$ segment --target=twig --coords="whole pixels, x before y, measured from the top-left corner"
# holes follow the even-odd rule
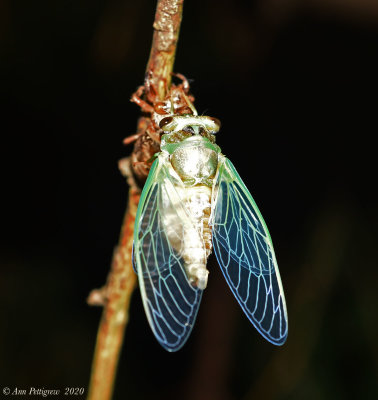
[[[137,185],[141,185],[146,179],[149,169],[147,162],[155,152],[159,150],[159,141],[154,139],[146,132],[151,123],[151,112],[141,117],[138,122],[137,138],[131,158],[131,164],[132,174],[127,173],[131,186],[129,192],[129,198],[128,207],[124,218],[120,240],[113,257],[111,270],[105,288],[93,291],[88,298],[89,303],[95,305],[101,304],[105,306],[99,328],[91,375],[88,400],[111,400],[119,355],[128,318],[128,310],[131,296],[136,284],[136,276],[132,268],[131,252],[135,217],[140,195]],[[147,66],[144,93],[146,104],[151,103],[153,109],[157,100],[164,100],[170,90],[174,59],[182,15],[183,0],[159,0],[155,17],[153,41],[149,60]],[[122,160],[121,167],[128,163]]]
[[[170,85],[178,38],[182,18],[183,0],[159,0],[155,17],[154,27],[153,42],[149,59],[147,66],[147,75],[152,71],[152,80],[157,90],[158,97],[162,100],[166,97]]]
[[[88,399],[110,399],[112,395],[114,381],[119,355],[124,333],[124,329],[128,320],[128,311],[131,295],[134,289],[136,281],[136,276],[131,266],[131,252],[133,231],[137,206],[140,197],[139,192],[134,189],[129,189],[129,201],[123,224],[120,242],[114,253],[112,263],[111,269],[105,289],[101,290],[104,303],[104,309],[98,333],[96,346],[92,370]],[[96,291],[91,293],[88,303],[96,295]]]

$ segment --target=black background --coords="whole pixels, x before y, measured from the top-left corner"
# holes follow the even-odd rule
[[[378,353],[376,232],[377,228],[376,157],[378,70],[378,5],[368,1],[244,1],[186,0],[175,69],[189,77],[199,113],[217,117],[223,122],[217,141],[225,155],[232,160],[262,211],[275,244],[289,312],[289,339],[283,348],[277,348],[262,339],[243,315],[222,277],[214,257],[209,260],[210,277],[193,333],[185,348],[172,355],[160,348],[147,325],[138,290],[133,298],[115,389],[114,399],[370,399],[377,398]],[[0,310],[0,387],[61,389],[87,386],[101,309],[86,306],[86,298],[91,289],[104,285],[126,205],[127,187],[117,168],[117,160],[131,153],[132,147],[122,147],[122,139],[135,131],[139,110],[128,98],[142,82],[150,48],[155,1],[102,0],[48,1],[0,1],[1,188]]]

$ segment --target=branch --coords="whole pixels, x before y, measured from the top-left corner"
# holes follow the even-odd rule
[[[152,125],[151,113],[145,113],[139,120],[136,137],[137,138],[131,158],[131,169],[129,159],[121,160],[120,168],[128,178],[130,186],[127,210],[124,219],[119,243],[114,253],[112,262],[106,285],[103,289],[92,291],[87,302],[92,305],[103,305],[104,307],[98,333],[90,380],[88,400],[111,400],[119,356],[123,340],[125,327],[128,321],[128,313],[131,296],[136,285],[136,275],[132,268],[131,253],[135,218],[140,195],[139,187],[147,177],[149,169],[148,161],[160,148],[160,141],[151,135],[152,129],[148,134],[147,129]],[[171,87],[171,79],[180,25],[182,17],[183,0],[159,0],[155,17],[152,47],[146,71],[146,79],[143,88],[144,96],[154,109],[155,103],[159,100],[165,99]]]
[[[152,70],[152,80],[154,85],[157,89],[157,93],[160,100],[164,99],[169,91],[178,38],[182,18],[183,4],[183,0],[159,0],[155,17],[154,27],[153,42],[147,67],[147,77]]]
[[[122,232],[119,244],[114,253],[111,268],[105,288],[91,293],[88,300],[90,304],[103,300],[104,302],[104,308],[97,337],[97,340],[93,363],[88,399],[111,399],[118,360],[124,334],[124,330],[128,320],[128,312],[131,295],[135,287],[136,281],[136,275],[131,266],[132,261],[131,257],[132,241],[135,218],[138,203],[140,195],[136,190],[131,188],[129,191],[129,201],[122,228]]]

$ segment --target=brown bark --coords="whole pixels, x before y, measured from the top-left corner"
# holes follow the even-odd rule
[[[159,150],[159,142],[152,139],[147,130],[151,123],[151,113],[145,112],[138,122],[137,138],[131,158],[134,163],[130,168],[126,168],[130,186],[127,210],[124,219],[119,243],[114,253],[113,259],[106,286],[102,289],[93,291],[88,298],[89,304],[105,306],[99,328],[92,368],[88,399],[93,400],[108,400],[112,397],[117,365],[124,335],[124,330],[128,320],[128,312],[131,296],[136,285],[136,275],[132,268],[131,254],[135,217],[140,196],[140,191],[136,185],[142,183],[146,179],[149,169],[148,161],[154,153]],[[165,99],[170,89],[173,66],[182,14],[183,0],[159,0],[155,17],[153,40],[150,56],[147,66],[145,83],[143,93],[144,99],[151,104],[153,110],[156,101]],[[130,161],[122,161],[120,167],[124,171]]]

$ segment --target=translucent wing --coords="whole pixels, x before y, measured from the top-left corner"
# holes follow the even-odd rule
[[[142,193],[137,213],[135,227],[133,257],[136,270],[138,274],[140,289],[145,311],[150,325],[157,339],[164,348],[169,351],[178,351],[186,341],[193,327],[203,292],[189,283],[185,268],[185,262],[181,256],[184,244],[182,240],[184,229],[195,229],[178,193],[184,185],[161,153],[152,166],[149,176]]]
[[[288,330],[288,324],[285,300],[278,268],[272,243],[267,227],[251,195],[230,161],[221,155],[217,176],[215,179],[213,193],[213,213],[212,217],[214,250],[223,273],[232,291],[246,315],[261,334],[269,341],[277,345],[281,345],[286,341]]]

